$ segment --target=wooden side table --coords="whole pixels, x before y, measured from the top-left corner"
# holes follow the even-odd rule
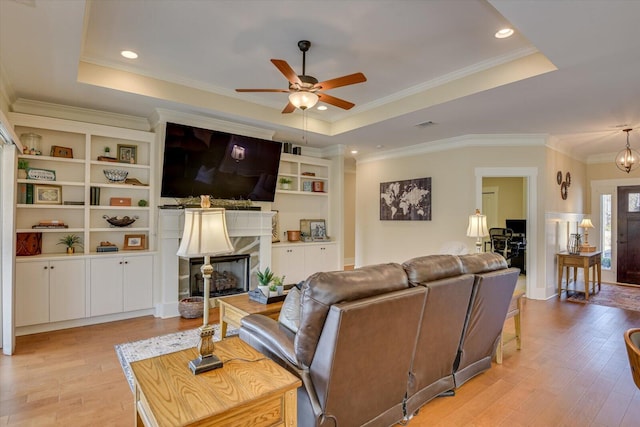
[[[250,314],[262,314],[277,320],[283,304],[283,301],[267,304],[263,304],[249,299],[248,294],[241,294],[228,297],[218,298],[217,302],[219,306],[221,337],[226,337],[227,326],[230,325],[237,328],[241,326],[240,320],[244,317]]]
[[[601,288],[601,252],[582,252],[578,254],[570,254],[566,252],[557,253],[558,269],[558,298],[561,298],[563,274],[566,269],[566,277],[567,289],[570,280],[569,267],[573,267],[573,280],[576,281],[578,268],[583,268],[584,272],[585,292],[585,299],[589,300],[590,280],[590,269],[593,268],[593,293],[596,294],[596,283],[599,292]]]
[[[297,425],[297,388],[302,384],[299,379],[235,336],[215,343],[214,353],[225,363],[222,368],[193,376],[188,366],[189,361],[197,357],[197,350],[193,348],[131,363],[135,383],[135,395],[136,426],[177,426],[274,425],[292,427]]]

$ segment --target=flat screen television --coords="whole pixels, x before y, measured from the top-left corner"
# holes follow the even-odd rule
[[[505,222],[506,224],[506,228],[512,229],[513,233],[515,234],[519,234],[526,235],[526,219],[506,219]]]
[[[166,127],[161,186],[161,197],[174,198],[196,197],[200,195],[210,195],[214,198],[234,200],[274,201],[282,144],[278,142],[168,122]]]

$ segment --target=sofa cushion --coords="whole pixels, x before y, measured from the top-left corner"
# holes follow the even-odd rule
[[[458,256],[450,255],[429,255],[411,259],[403,263],[403,267],[411,284],[415,285],[460,275],[463,274],[463,269]]]
[[[316,350],[318,340],[323,328],[329,308],[334,304],[351,301],[398,290],[405,289],[409,287],[406,275],[401,265],[393,263],[363,267],[355,270],[315,273],[302,284],[300,322],[294,345],[298,360],[306,367],[310,365]]]
[[[289,290],[282,307],[279,315],[278,322],[293,332],[297,332],[299,328],[300,316],[300,290],[295,286]]]
[[[464,273],[477,274],[499,270],[509,268],[506,260],[502,255],[491,252],[463,255],[459,256],[459,257]]]

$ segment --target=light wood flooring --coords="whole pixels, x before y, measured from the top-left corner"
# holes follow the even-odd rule
[[[547,301],[526,301],[523,317],[523,349],[517,352],[514,341],[506,345],[503,363],[472,379],[456,391],[456,397],[437,398],[426,405],[408,424],[413,427],[442,426],[640,426],[640,392],[632,382],[622,334],[626,329],[640,325],[640,313],[590,304],[585,305],[559,301],[555,298]],[[164,320],[145,317],[137,319],[34,335],[18,337],[15,356],[0,356],[0,426],[134,426],[133,396],[123,375],[113,345],[199,326],[201,319],[188,320],[177,318]],[[514,332],[511,320],[506,329],[508,333]],[[211,313],[212,320],[219,317],[215,308]]]

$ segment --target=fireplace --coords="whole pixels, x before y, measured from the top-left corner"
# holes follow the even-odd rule
[[[214,270],[211,280],[210,289],[210,297],[216,297],[227,296],[247,292],[249,289],[250,255],[245,254],[211,257],[211,264]],[[189,296],[203,296],[204,288],[204,279],[201,272],[201,268],[204,262],[204,258],[192,258],[183,260],[189,263]]]

